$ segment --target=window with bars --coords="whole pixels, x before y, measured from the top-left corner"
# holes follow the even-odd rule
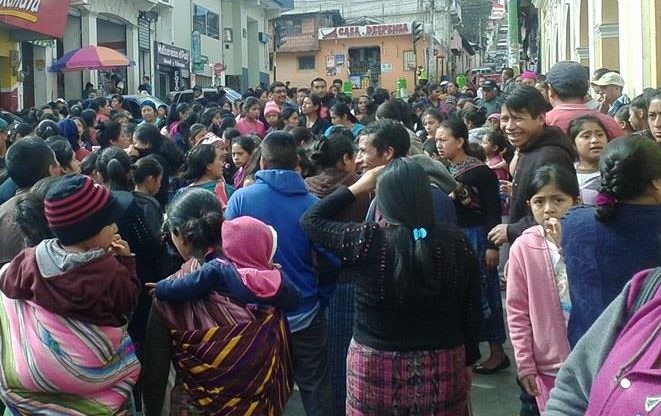
[[[315,57],[316,56],[313,55],[309,56],[299,56],[298,59],[298,69],[301,70],[314,70],[315,68]]]
[[[220,22],[219,15],[201,6],[193,5],[193,31],[197,31],[204,35],[217,39],[220,39],[219,22]]]

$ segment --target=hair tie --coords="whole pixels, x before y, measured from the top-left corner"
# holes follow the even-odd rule
[[[601,192],[598,192],[596,197],[595,200],[595,205],[599,207],[603,207],[605,206],[612,207],[616,204],[616,199],[613,195]]]
[[[423,239],[427,236],[427,231],[425,228],[421,227],[419,228],[414,228],[413,231],[413,235],[414,241],[417,241]]]

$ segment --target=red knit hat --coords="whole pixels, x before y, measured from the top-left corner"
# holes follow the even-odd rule
[[[72,174],[66,176],[55,184],[47,193],[44,203],[44,212],[50,228],[63,245],[72,245],[88,239],[99,233],[104,227],[113,223],[124,214],[133,199],[129,192],[111,192],[101,185],[94,183],[92,179],[87,176],[78,174]]]

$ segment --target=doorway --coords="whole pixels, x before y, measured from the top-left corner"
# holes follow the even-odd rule
[[[381,64],[380,47],[375,46],[371,47],[349,48],[349,67],[351,75],[350,78],[355,87],[364,89],[370,86],[376,88],[380,87]]]

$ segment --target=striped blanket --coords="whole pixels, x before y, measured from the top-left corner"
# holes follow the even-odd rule
[[[10,299],[0,292],[0,397],[13,415],[128,415],[127,403],[140,372],[140,365],[135,355],[133,344],[124,327],[101,327],[56,315],[29,301]]]
[[[272,308],[258,309],[249,308],[219,293],[213,293],[203,298],[181,304],[154,301],[170,330],[173,349],[173,363],[178,376],[177,385],[172,392],[171,415],[258,416],[276,416],[282,414],[285,405],[293,390],[293,377],[290,346],[290,337],[286,318],[283,312]],[[182,274],[191,270],[193,265],[189,260],[178,274]]]

